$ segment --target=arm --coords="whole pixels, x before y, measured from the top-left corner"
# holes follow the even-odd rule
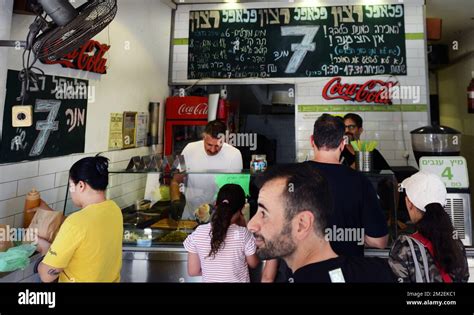
[[[198,254],[194,253],[188,252],[188,274],[191,276],[201,276],[202,274],[201,265],[200,260]]]
[[[382,249],[386,248],[386,247],[388,243],[388,235],[387,235],[380,237],[370,237],[366,235],[364,236],[365,244],[368,247],[378,248]]]
[[[379,201],[377,194],[372,185],[367,178],[361,176],[362,196],[361,202],[362,204],[362,226],[364,229],[364,242],[367,247],[385,248],[388,240],[388,231],[387,222]]]
[[[55,268],[48,265],[42,262],[41,262],[38,267],[38,273],[41,279],[41,281],[46,283],[55,281],[59,276],[63,269],[59,268]]]
[[[410,260],[412,261],[411,253],[408,247],[404,245],[400,238],[395,241],[390,251],[388,261],[394,275],[399,283],[404,282],[411,282],[409,269],[408,264]]]
[[[271,259],[273,260],[269,260],[265,261],[265,264],[262,273],[261,283],[269,283],[274,282],[277,274],[278,264],[278,259]]]
[[[175,174],[172,179],[170,185],[170,193],[171,201],[179,201],[181,196],[180,187],[180,183],[181,185],[184,181],[184,176],[186,175],[180,174]]]
[[[244,244],[244,254],[245,252],[246,261],[249,267],[253,269],[257,267],[260,261],[256,254],[256,247],[255,240],[251,232],[246,228],[245,227]]]
[[[250,256],[246,256],[246,260],[249,267],[253,269],[257,267],[260,261],[256,254],[254,254]]]

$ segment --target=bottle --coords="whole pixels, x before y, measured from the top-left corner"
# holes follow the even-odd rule
[[[24,211],[24,222],[23,226],[24,228],[28,228],[36,212],[36,208],[40,206],[41,200],[39,192],[34,188],[26,195]]]
[[[141,247],[151,247],[152,243],[152,229],[150,228],[145,228],[143,237],[138,239],[137,241],[137,245]]]
[[[468,102],[468,113],[474,113],[474,70],[472,73],[472,78],[469,85],[467,90]]]
[[[250,164],[250,173],[253,174],[260,173],[265,171],[267,167],[266,155],[252,155],[252,160]]]

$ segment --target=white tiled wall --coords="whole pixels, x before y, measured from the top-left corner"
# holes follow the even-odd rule
[[[79,154],[30,162],[19,163],[7,165],[0,165],[0,224],[7,224],[17,227],[22,226],[23,222],[23,212],[25,200],[25,195],[33,188],[37,189],[40,193],[43,200],[56,210],[62,211],[64,207],[68,177],[68,171],[72,164],[84,157],[96,155],[94,152],[87,154]],[[143,198],[144,184],[143,175],[133,176],[121,175],[110,175],[113,176],[122,176],[118,182],[111,179],[110,186],[115,198],[122,203],[118,206],[121,206],[132,203],[138,198]],[[142,147],[126,150],[105,152],[103,155],[110,159],[110,164],[109,168],[125,168],[132,156],[143,155],[150,154],[150,147]]]
[[[411,148],[411,144],[409,131],[421,126],[429,124],[428,112],[358,112],[363,117],[366,131],[362,137],[366,139],[375,139],[380,142],[379,149],[391,165],[411,165],[416,166]],[[399,86],[419,86],[421,94],[418,104],[428,104],[426,58],[426,42],[422,39],[416,40],[406,40],[406,50],[408,75],[395,77],[383,76],[378,76],[377,79],[384,80],[399,80]],[[328,104],[328,102],[322,98],[321,91],[330,78],[285,78],[279,79],[273,78],[269,80],[261,79],[202,80],[198,84],[217,84],[236,83],[251,84],[292,83],[296,85],[296,110],[299,105]],[[312,156],[309,140],[314,122],[321,113],[302,113],[296,112],[295,134],[296,138],[297,159],[301,161]],[[373,3],[399,4],[403,3],[405,7],[405,33],[423,33],[425,29],[424,22],[424,0],[381,0]],[[173,38],[189,38],[189,10],[224,9],[235,8],[236,4],[197,4],[195,5],[179,5],[176,14]],[[173,49],[172,80],[173,84],[194,84],[196,80],[187,80],[187,59],[188,47],[184,45],[174,45]],[[294,3],[268,2],[256,2],[237,4],[241,8],[249,8],[290,7],[299,5]],[[332,5],[363,4],[363,1],[349,0],[338,0],[336,1],[318,1],[318,5]],[[344,82],[362,83],[374,77],[343,77]],[[395,100],[393,104],[414,104],[413,99]],[[329,104],[348,104],[343,102],[331,101]],[[408,161],[403,157],[407,152],[410,157]]]

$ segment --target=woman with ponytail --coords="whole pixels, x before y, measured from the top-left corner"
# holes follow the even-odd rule
[[[38,267],[38,272],[43,282],[51,282],[59,278],[59,282],[119,282],[122,258],[123,219],[121,210],[114,201],[106,199],[105,191],[108,185],[108,159],[98,155],[97,156],[84,158],[76,162],[69,171],[69,193],[74,204],[81,209],[67,217],[52,244],[45,244],[45,240],[40,240],[40,251],[47,254]]]
[[[446,187],[440,178],[432,173],[419,172],[406,179],[400,185],[405,189],[406,195],[405,200],[409,215],[417,230],[414,234],[408,236],[403,235],[398,238],[393,245],[389,257],[389,262],[394,273],[398,276],[399,282],[468,282],[469,272],[464,246],[458,238],[449,216],[444,209],[446,202]]]
[[[215,209],[212,215],[210,223],[198,226],[196,230],[185,240],[184,246],[188,253],[188,272],[190,276],[198,276],[202,275],[203,282],[250,282],[248,267],[254,268],[258,265],[259,261],[255,253],[256,249],[255,240],[252,234],[247,230],[245,220],[242,214],[242,210],[245,204],[245,194],[243,190],[239,185],[233,184],[226,184],[218,192]]]

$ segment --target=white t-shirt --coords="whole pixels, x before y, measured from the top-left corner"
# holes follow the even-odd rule
[[[204,140],[190,143],[182,150],[182,155],[184,155],[187,172],[200,172],[207,173],[211,171],[221,172],[240,173],[243,167],[242,157],[240,151],[227,143],[224,143],[222,148],[217,155],[209,156],[204,149]],[[184,219],[194,219],[194,211],[202,204],[207,203],[214,204],[217,191],[214,175],[206,174],[189,174],[187,177],[187,183],[185,191],[186,205],[182,217]]]
[[[199,256],[201,265],[203,282],[250,282],[248,265],[245,257],[255,254],[256,250],[255,240],[252,234],[247,228],[231,224],[228,229],[224,243],[214,257],[209,257],[209,253],[211,249],[211,238],[210,234],[211,228],[211,224],[199,225],[191,235],[187,237],[183,244],[186,250]]]

